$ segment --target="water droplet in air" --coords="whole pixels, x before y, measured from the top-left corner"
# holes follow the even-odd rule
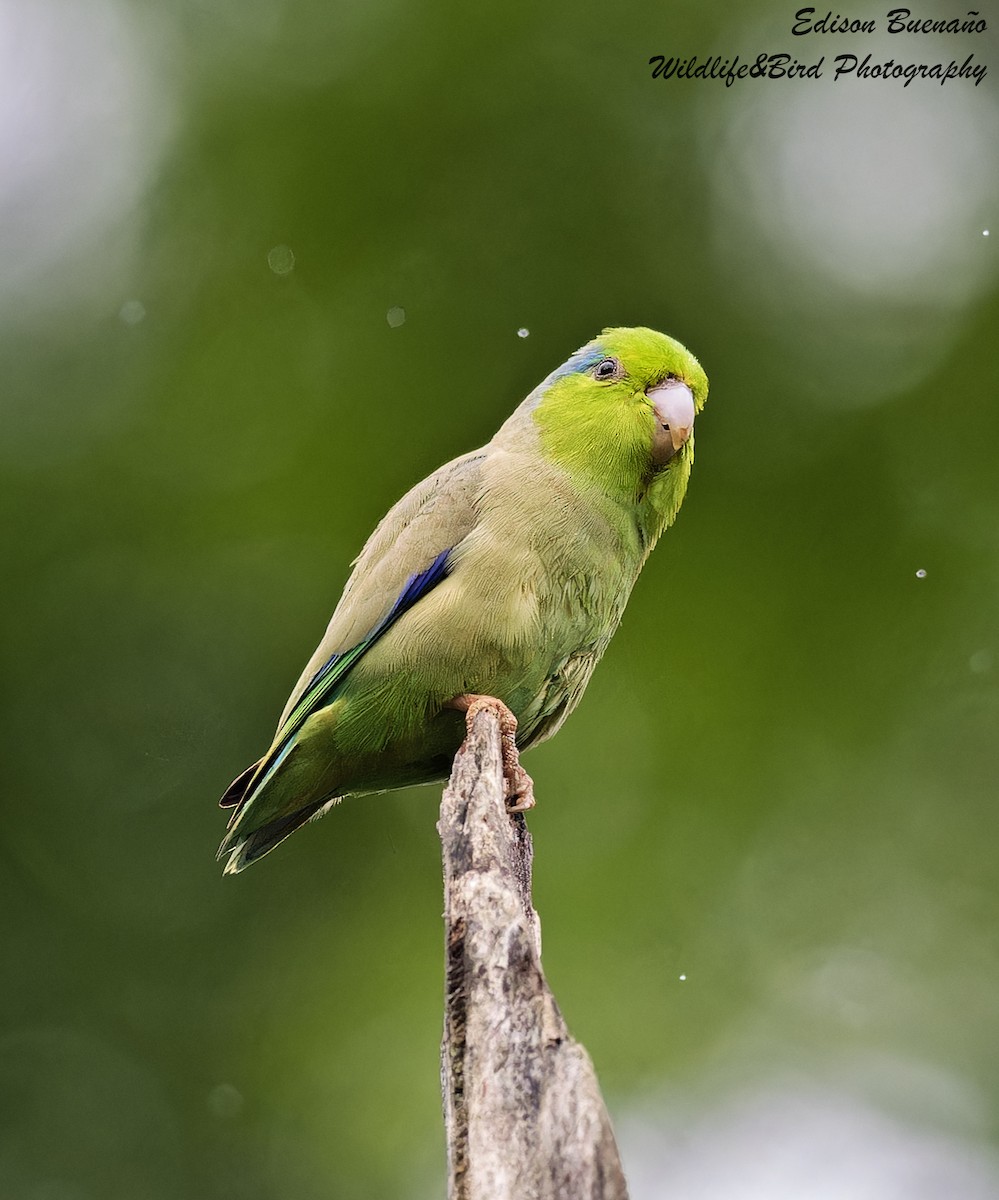
[[[132,299],[123,303],[119,311],[118,317],[125,325],[134,326],[141,322],[146,317],[146,311],[144,305],[138,299]]]
[[[982,231],[982,236],[986,237],[990,236],[990,230],[986,229]]]
[[[389,309],[386,314],[386,318],[387,322],[391,328],[397,328],[401,326],[405,323],[406,317],[405,311],[402,307],[396,306]]]
[[[921,568],[916,571],[916,577],[920,579],[926,578],[928,572],[924,569]]]
[[[525,327],[522,327],[517,330],[517,336],[520,338],[528,338],[530,330]]]
[[[268,252],[267,261],[269,268],[277,275],[287,275],[293,270],[295,263],[295,255],[289,246],[282,244],[274,247]]]
[[[687,976],[685,975],[687,974],[683,974],[679,975],[679,980],[682,981],[686,981]]]

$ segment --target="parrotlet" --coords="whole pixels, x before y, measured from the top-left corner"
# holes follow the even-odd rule
[[[647,328],[608,328],[570,357],[526,397],[486,446],[448,462],[405,495],[381,521],[357,558],[328,628],[288,699],[269,750],[230,785],[220,803],[235,810],[219,852],[231,874],[262,857],[304,822],[322,815],[341,799],[446,778],[471,714],[483,705],[495,708],[501,720],[509,801],[516,810],[533,804],[531,784],[516,755],[553,735],[575,707],[618,624],[635,581],[655,542],[676,517],[687,489],[694,452],[693,424],[706,399],[709,383],[698,361],[676,340]]]

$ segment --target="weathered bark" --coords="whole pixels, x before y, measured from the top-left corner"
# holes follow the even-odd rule
[[[531,900],[532,842],[522,814],[508,814],[504,796],[499,724],[492,712],[477,713],[470,735],[455,759],[453,772],[443,796],[439,826],[444,858],[446,949],[446,1003],[442,1055],[442,1083],[448,1155],[448,1200],[627,1200],[627,1190],[614,1137],[590,1058],[583,1047],[572,1039],[542,972],[540,957],[540,925]]]

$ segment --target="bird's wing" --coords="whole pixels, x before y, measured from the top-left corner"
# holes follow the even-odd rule
[[[235,780],[220,800],[221,806],[243,808],[267,783],[295,743],[295,735],[310,715],[332,702],[351,669],[392,625],[449,573],[449,555],[474,527],[485,451],[476,451],[446,464],[403,497],[382,520],[360,554],[324,636],[291,695],[280,720],[276,736],[267,754]]]

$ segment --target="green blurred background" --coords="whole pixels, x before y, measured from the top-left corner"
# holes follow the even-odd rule
[[[652,558],[582,707],[555,741],[528,757],[540,801],[531,818],[547,971],[572,1029],[592,1053],[619,1132],[635,1199],[999,1197],[997,686],[997,116],[993,85],[833,81],[830,56],[846,50],[909,61],[996,60],[993,36],[792,38],[793,4],[551,5],[290,0],[5,0],[0,5],[0,383],[4,629],[0,1196],[14,1200],[432,1197],[444,1178],[437,1061],[443,989],[436,792],[432,787],[348,804],[236,880],[219,877],[220,791],[263,747],[368,532],[398,495],[446,459],[483,442],[536,381],[606,324],[648,324],[676,335],[700,357],[712,381],[691,488],[679,521]],[[824,80],[653,81],[650,55],[827,55]]]

